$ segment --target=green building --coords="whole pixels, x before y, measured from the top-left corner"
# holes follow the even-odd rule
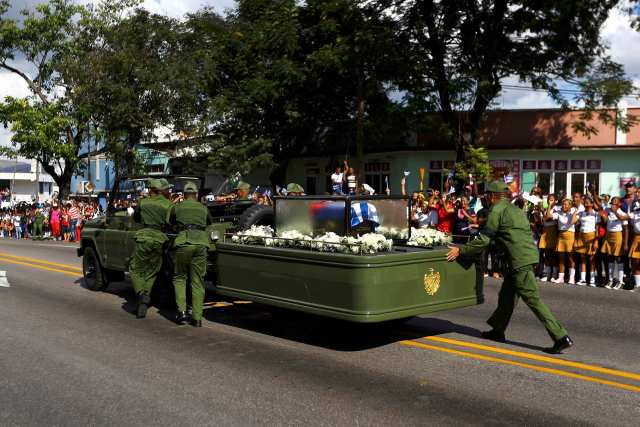
[[[534,184],[540,186],[545,194],[583,191],[587,183],[595,185],[597,193],[622,194],[625,183],[640,181],[640,125],[635,125],[627,134],[595,118],[585,121],[595,131],[589,135],[576,131],[573,125],[578,122],[581,111],[563,111],[556,109],[537,110],[509,110],[489,112],[480,132],[480,143],[488,149],[490,162],[493,168],[495,178],[511,176],[521,191],[529,191]],[[417,134],[407,139],[406,146],[393,148],[388,151],[369,152],[365,155],[363,171],[355,172],[380,193],[384,192],[387,178],[393,193],[398,193],[403,172],[408,170],[407,186],[409,191],[417,190],[419,186],[419,168],[426,168],[425,187],[441,189],[449,171],[454,169],[455,152],[435,136],[427,134]],[[330,191],[330,177],[336,164],[325,157],[306,157],[292,160],[289,165],[287,174],[290,181],[303,183],[308,194],[320,194]],[[640,108],[626,108],[621,113],[640,117]],[[611,115],[617,114],[614,110],[606,112]]]

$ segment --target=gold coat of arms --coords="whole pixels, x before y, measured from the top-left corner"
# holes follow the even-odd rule
[[[436,294],[439,289],[440,285],[441,277],[439,272],[434,271],[431,267],[426,274],[425,272],[424,279],[424,288],[427,294],[432,296]]]

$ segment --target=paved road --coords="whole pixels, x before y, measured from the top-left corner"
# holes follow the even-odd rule
[[[501,345],[480,339],[478,334],[495,305],[499,283],[491,279],[486,286],[487,302],[483,305],[415,319],[403,326],[362,327],[306,316],[271,311],[266,307],[253,304],[210,304],[202,330],[173,324],[172,313],[152,309],[146,320],[136,320],[131,314],[133,295],[128,284],[112,284],[105,293],[90,292],[81,286],[79,263],[72,245],[0,240],[0,270],[6,270],[12,287],[0,289],[0,426],[25,425],[403,425],[518,424],[537,425],[637,425],[640,414],[640,293],[547,284],[541,286],[542,296],[573,336],[576,346],[563,356],[548,356],[540,350],[551,343],[543,328],[523,305],[518,307],[507,335],[514,341]]]

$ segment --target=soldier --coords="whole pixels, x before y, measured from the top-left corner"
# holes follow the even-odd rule
[[[546,351],[557,354],[572,346],[573,342],[565,330],[557,321],[548,308],[540,299],[533,268],[538,262],[538,251],[531,237],[530,226],[524,212],[509,202],[506,197],[510,190],[503,182],[495,181],[487,185],[488,200],[491,206],[486,225],[479,233],[478,238],[461,247],[451,247],[447,256],[448,261],[453,261],[459,256],[472,257],[480,254],[493,240],[504,255],[505,268],[503,284],[499,294],[498,307],[487,322],[494,329],[482,333],[482,337],[500,342],[505,342],[505,332],[519,296],[524,301],[543,324],[554,341],[554,345]]]
[[[286,188],[287,194],[287,196],[304,196],[305,194],[304,188],[300,185],[296,183],[289,183]]]
[[[129,269],[134,289],[138,297],[138,303],[136,313],[136,318],[144,318],[150,303],[150,295],[153,285],[162,266],[163,256],[163,246],[168,239],[163,230],[168,209],[172,206],[168,199],[170,184],[164,179],[150,179],[149,184],[149,198],[140,199],[134,214],[134,219],[143,224],[143,228],[137,232],[134,239],[136,243]]]
[[[251,188],[250,184],[242,181],[240,181],[234,190],[237,199],[248,199],[249,197],[250,188]]]
[[[189,182],[184,187],[184,201],[171,207],[167,215],[167,223],[178,228],[179,232],[174,242],[175,252],[174,272],[173,281],[178,309],[178,313],[176,317],[176,322],[181,325],[186,323],[188,319],[186,312],[186,290],[187,278],[191,277],[192,303],[192,309],[191,326],[201,327],[201,322],[205,292],[204,281],[207,265],[207,254],[210,244],[209,238],[205,230],[207,225],[211,223],[208,210],[197,200],[198,188],[194,183]]]
[[[43,227],[45,218],[40,209],[36,209],[33,222],[33,240],[41,240],[43,237]]]

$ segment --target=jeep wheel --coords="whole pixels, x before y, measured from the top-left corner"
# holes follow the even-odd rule
[[[93,291],[102,291],[108,286],[108,282],[106,281],[102,267],[95,251],[91,246],[84,249],[83,260],[83,277],[86,288]]]
[[[264,205],[253,205],[243,213],[239,220],[239,226],[241,230],[249,229],[253,225],[257,225],[274,226],[275,218],[273,207]]]

